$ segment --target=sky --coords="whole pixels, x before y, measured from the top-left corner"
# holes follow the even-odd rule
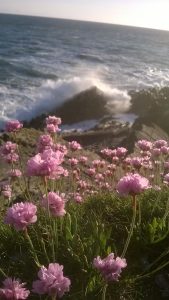
[[[93,21],[117,24],[128,25],[143,27],[160,29],[169,30],[169,0],[0,0],[0,13],[6,13],[30,15],[51,17],[71,19]]]

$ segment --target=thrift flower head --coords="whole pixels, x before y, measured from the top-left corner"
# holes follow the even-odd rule
[[[64,216],[66,214],[65,207],[65,194],[61,194],[53,192],[49,192],[47,196],[48,197],[44,196],[42,199],[42,206],[43,206],[47,209],[49,208],[50,211],[53,216],[59,216],[57,217]]]
[[[142,158],[138,157],[133,157],[131,160],[131,164],[134,168],[139,169],[141,168],[143,162]]]
[[[25,287],[25,283],[21,283],[19,279],[6,278],[3,282],[3,288],[0,289],[0,299],[18,300],[27,299],[30,293]]]
[[[15,143],[13,143],[9,141],[5,143],[4,142],[3,146],[0,147],[0,151],[1,155],[5,155],[4,156],[15,152],[17,149],[17,144]]]
[[[169,169],[169,161],[165,161],[167,162],[164,162],[164,167],[165,169]]]
[[[9,164],[17,162],[19,159],[19,155],[15,153],[11,153],[5,156],[4,157],[5,162],[9,163]]]
[[[116,150],[116,156],[120,158],[123,157],[127,154],[128,150],[126,148],[122,147],[118,147]]]
[[[8,184],[2,184],[0,187],[1,193],[5,198],[10,199],[12,195],[12,190],[10,185]]]
[[[149,181],[147,178],[143,177],[138,174],[127,174],[127,175],[121,178],[117,185],[117,190],[120,195],[135,195],[139,194],[144,191],[144,190],[149,188]]]
[[[71,158],[68,160],[71,166],[76,166],[78,163],[79,162],[78,159],[74,158]]]
[[[50,135],[42,135],[39,137],[38,144],[38,150],[39,152],[43,152],[44,150],[49,149],[52,147],[53,143],[53,141]]]
[[[7,132],[15,132],[22,128],[23,126],[24,125],[17,120],[11,120],[12,121],[8,121],[6,124],[5,129]]]
[[[82,149],[81,145],[77,142],[75,141],[71,141],[73,142],[69,142],[69,146],[72,151],[81,150]]]
[[[58,143],[54,145],[53,148],[54,151],[59,151],[63,153],[64,153],[65,156],[68,152],[67,147],[64,145]]]
[[[155,148],[160,148],[164,146],[167,147],[168,145],[167,141],[163,140],[156,140],[153,145]]]
[[[61,130],[57,125],[51,124],[47,124],[46,129],[46,131],[50,134],[60,132]]]
[[[93,264],[96,269],[100,271],[104,279],[109,282],[112,281],[118,281],[122,271],[122,269],[126,267],[127,266],[126,259],[123,259],[119,257],[114,258],[114,253],[110,253],[106,258],[102,259],[101,259],[99,255],[98,257],[94,259]]]
[[[84,165],[86,165],[86,164],[88,160],[89,159],[85,156],[80,156],[79,158],[79,162]]]
[[[165,175],[164,178],[164,183],[168,185],[169,183],[169,173]]]
[[[18,169],[13,169],[9,171],[8,176],[12,178],[21,177],[22,176],[22,172]]]
[[[161,149],[159,148],[153,148],[152,150],[152,154],[155,156],[160,156],[161,152]]]
[[[5,223],[6,223],[15,227],[16,230],[24,230],[31,224],[35,223],[37,220],[36,211],[37,213],[37,208],[33,203],[25,202],[26,203],[20,202],[22,203],[17,203],[12,206],[13,207],[8,208],[5,218]]]
[[[48,267],[49,268],[42,267],[38,273],[39,280],[34,281],[33,284],[33,292],[38,294],[41,295],[46,294],[50,296],[53,296],[61,298],[65,293],[69,291],[69,288],[71,283],[69,279],[69,278],[63,276],[63,266],[58,264],[59,263],[50,263]]]
[[[64,157],[64,153],[63,153],[59,151],[54,151],[51,149],[47,149],[49,150],[45,150],[43,153],[39,153],[27,161],[27,175],[30,176],[56,176],[57,173],[57,171],[60,175],[62,171],[60,167],[59,166],[63,161]]]
[[[59,118],[54,116],[50,116],[46,118],[46,125],[52,124],[56,126],[60,125],[62,123],[61,118]]]
[[[143,151],[148,151],[152,149],[152,143],[150,141],[146,140],[140,140],[137,142],[137,146]]]
[[[101,150],[101,154],[106,157],[111,157],[112,156],[112,152],[113,150],[109,148],[104,148],[106,149]]]
[[[169,154],[169,147],[163,146],[162,146],[160,150],[161,150],[161,153],[166,155]]]

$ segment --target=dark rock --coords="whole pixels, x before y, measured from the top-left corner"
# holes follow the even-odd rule
[[[43,114],[33,119],[29,123],[25,121],[24,125],[28,127],[32,127],[38,129],[42,129],[44,126],[44,120],[46,116],[50,114],[55,115],[62,118],[63,124],[71,124],[83,121],[85,120],[98,119],[102,118],[104,115],[108,114],[108,109],[106,106],[107,101],[106,100],[106,96],[99,90],[95,87],[80,93],[79,94],[74,96],[73,98],[69,99],[65,102],[59,107],[47,114]]]

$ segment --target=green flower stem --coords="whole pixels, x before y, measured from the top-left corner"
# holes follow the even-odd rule
[[[0,268],[0,272],[6,279],[8,277],[6,273]]]
[[[157,259],[150,264],[142,274],[143,274],[150,269],[158,262],[163,258],[169,254],[169,249],[168,249],[162,253]]]
[[[28,241],[34,257],[34,260],[35,262],[38,267],[42,267],[42,265],[40,264],[35,250],[31,239],[28,233],[27,229],[25,229],[24,233],[26,238]]]
[[[102,296],[102,300],[106,300],[106,293],[108,285],[106,284],[103,289]]]
[[[17,150],[19,157],[19,163],[22,174],[23,180],[24,180],[25,188],[27,194],[29,198],[30,200],[31,198],[29,192],[29,191],[26,179],[24,174],[24,170],[21,158],[21,154],[20,149],[18,144],[17,149]],[[16,143],[17,143],[17,136],[15,132],[14,134]]]
[[[56,257],[55,252],[55,233],[56,235],[55,228],[55,219],[53,222],[53,216],[52,218],[49,205],[48,194],[48,181],[46,177],[44,177],[44,178],[45,192],[47,199],[47,203],[48,203],[47,207],[48,215],[48,219],[50,227],[51,244],[52,256],[52,257],[55,262]]]
[[[138,276],[135,280],[135,281],[146,278],[154,274],[162,269],[168,265],[169,265],[169,261],[165,263],[154,270],[144,275],[140,276]]]
[[[132,236],[135,223],[136,218],[136,214],[137,204],[136,197],[137,196],[133,195],[133,200],[132,198],[133,206],[133,215],[130,227],[130,231],[129,231],[127,239],[121,256],[123,259],[126,253],[130,242]]]
[[[141,204],[139,200],[138,202],[138,216],[139,220],[138,218],[138,224],[141,225],[142,216],[141,213]]]
[[[42,237],[41,241],[43,249],[44,252],[48,263],[50,263],[50,262],[46,249],[45,243]]]
[[[163,217],[163,221],[165,221],[169,213],[169,197],[166,204],[166,207],[165,212]]]

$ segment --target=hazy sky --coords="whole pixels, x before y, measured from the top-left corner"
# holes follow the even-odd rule
[[[113,23],[146,27],[164,29],[169,30],[169,0],[0,0],[0,12],[43,16],[74,19]]]

